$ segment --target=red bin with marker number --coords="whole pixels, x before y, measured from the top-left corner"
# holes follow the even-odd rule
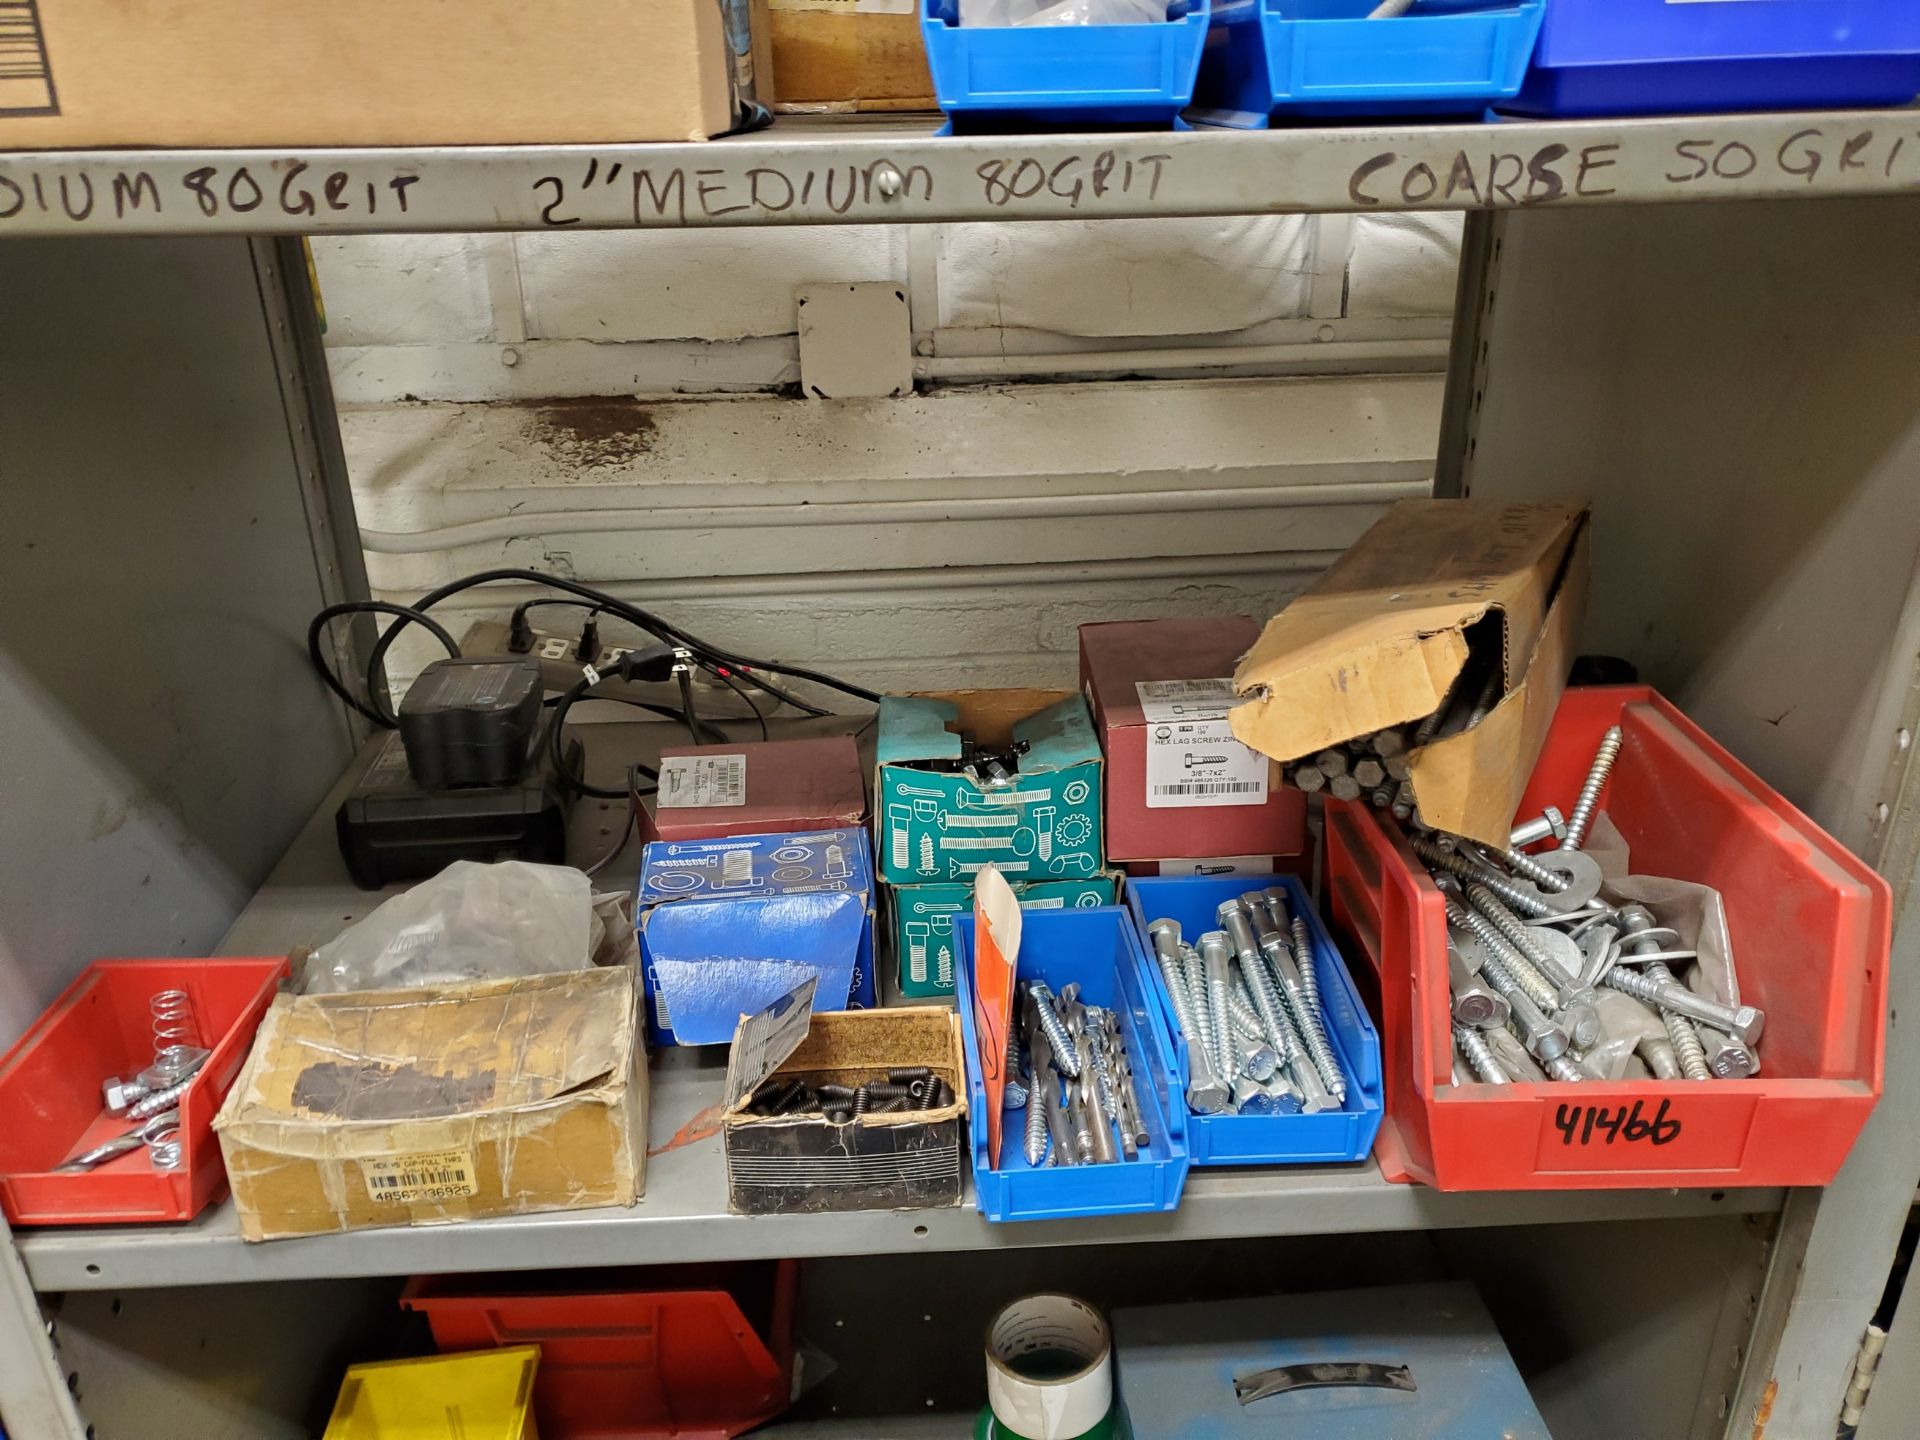
[[[1643,686],[1567,690],[1520,809],[1531,816],[1550,803],[1569,810],[1603,733],[1618,724],[1625,742],[1600,803],[1630,846],[1633,871],[1712,885],[1723,897],[1742,999],[1766,1011],[1759,1076],[1746,1080],[1453,1086],[1444,902],[1397,827],[1362,805],[1328,802],[1327,889],[1335,929],[1371,962],[1379,1000],[1387,1112],[1375,1150],[1385,1176],[1451,1191],[1824,1185],[1837,1173],[1882,1089],[1892,897],[1884,880],[1755,776],[1665,699]]]

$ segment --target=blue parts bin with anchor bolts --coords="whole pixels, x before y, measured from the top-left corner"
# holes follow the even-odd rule
[[[1196,1165],[1352,1162],[1366,1158],[1382,1120],[1383,1086],[1379,1040],[1343,961],[1299,883],[1290,876],[1133,877],[1127,884],[1129,909],[1155,967],[1155,990],[1178,1055],[1180,1098],[1187,1110],[1188,1148]]]

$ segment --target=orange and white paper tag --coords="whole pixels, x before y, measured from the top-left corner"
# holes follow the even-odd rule
[[[975,952],[973,971],[974,1022],[985,1089],[990,1163],[998,1169],[1002,1135],[1002,1108],[1017,963],[1021,935],[1022,913],[1008,881],[991,863],[976,873],[974,885]]]

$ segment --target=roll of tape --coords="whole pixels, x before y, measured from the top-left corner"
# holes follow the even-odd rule
[[[1107,1416],[1113,1401],[1111,1338],[1105,1318],[1088,1303],[1065,1294],[1039,1294],[1008,1304],[989,1325],[986,1342],[989,1405],[998,1423],[1025,1440],[1073,1440],[1096,1429]]]

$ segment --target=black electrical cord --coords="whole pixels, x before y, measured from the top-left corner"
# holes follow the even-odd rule
[[[718,667],[710,665],[704,667],[711,674],[736,693],[748,707],[757,722],[762,741],[768,740],[770,737],[765,715],[753,701],[749,692],[734,680],[729,672]]]
[[[604,701],[640,709],[669,720],[679,721],[683,719],[683,709],[658,704],[616,694],[591,693],[581,696],[583,700]],[[705,733],[705,739],[697,739],[696,743],[725,744],[729,737],[709,718],[704,716],[700,718],[700,727]],[[542,702],[550,708],[559,703],[560,695],[551,695]]]
[[[696,714],[691,678],[691,666],[681,665],[675,669],[684,712],[683,717],[695,745],[702,744],[702,739]]]
[[[462,652],[450,632],[418,608],[378,601],[366,600],[335,603],[322,609],[310,623],[307,640],[310,661],[328,686],[354,710],[383,728],[396,728],[398,719],[378,708],[376,668],[370,665],[367,676],[368,703],[364,703],[349,692],[328,664],[321,649],[320,639],[332,621],[342,615],[365,613],[387,614],[398,617],[397,622],[384,633],[375,651],[383,654],[385,645],[405,623],[420,623],[443,644],[452,658],[461,658]]]
[[[601,611],[621,619],[662,640],[694,652],[697,658],[715,662],[742,672],[766,672],[813,683],[877,704],[879,693],[811,669],[755,659],[719,649],[641,607],[571,579],[529,569],[508,567],[479,572],[450,582],[421,597],[411,608],[416,615],[454,595],[484,584],[506,581],[540,584],[596,603]],[[369,674],[375,673],[394,639],[410,617],[405,617],[381,636],[369,658]],[[755,676],[755,683],[767,693],[813,715],[827,713]]]

